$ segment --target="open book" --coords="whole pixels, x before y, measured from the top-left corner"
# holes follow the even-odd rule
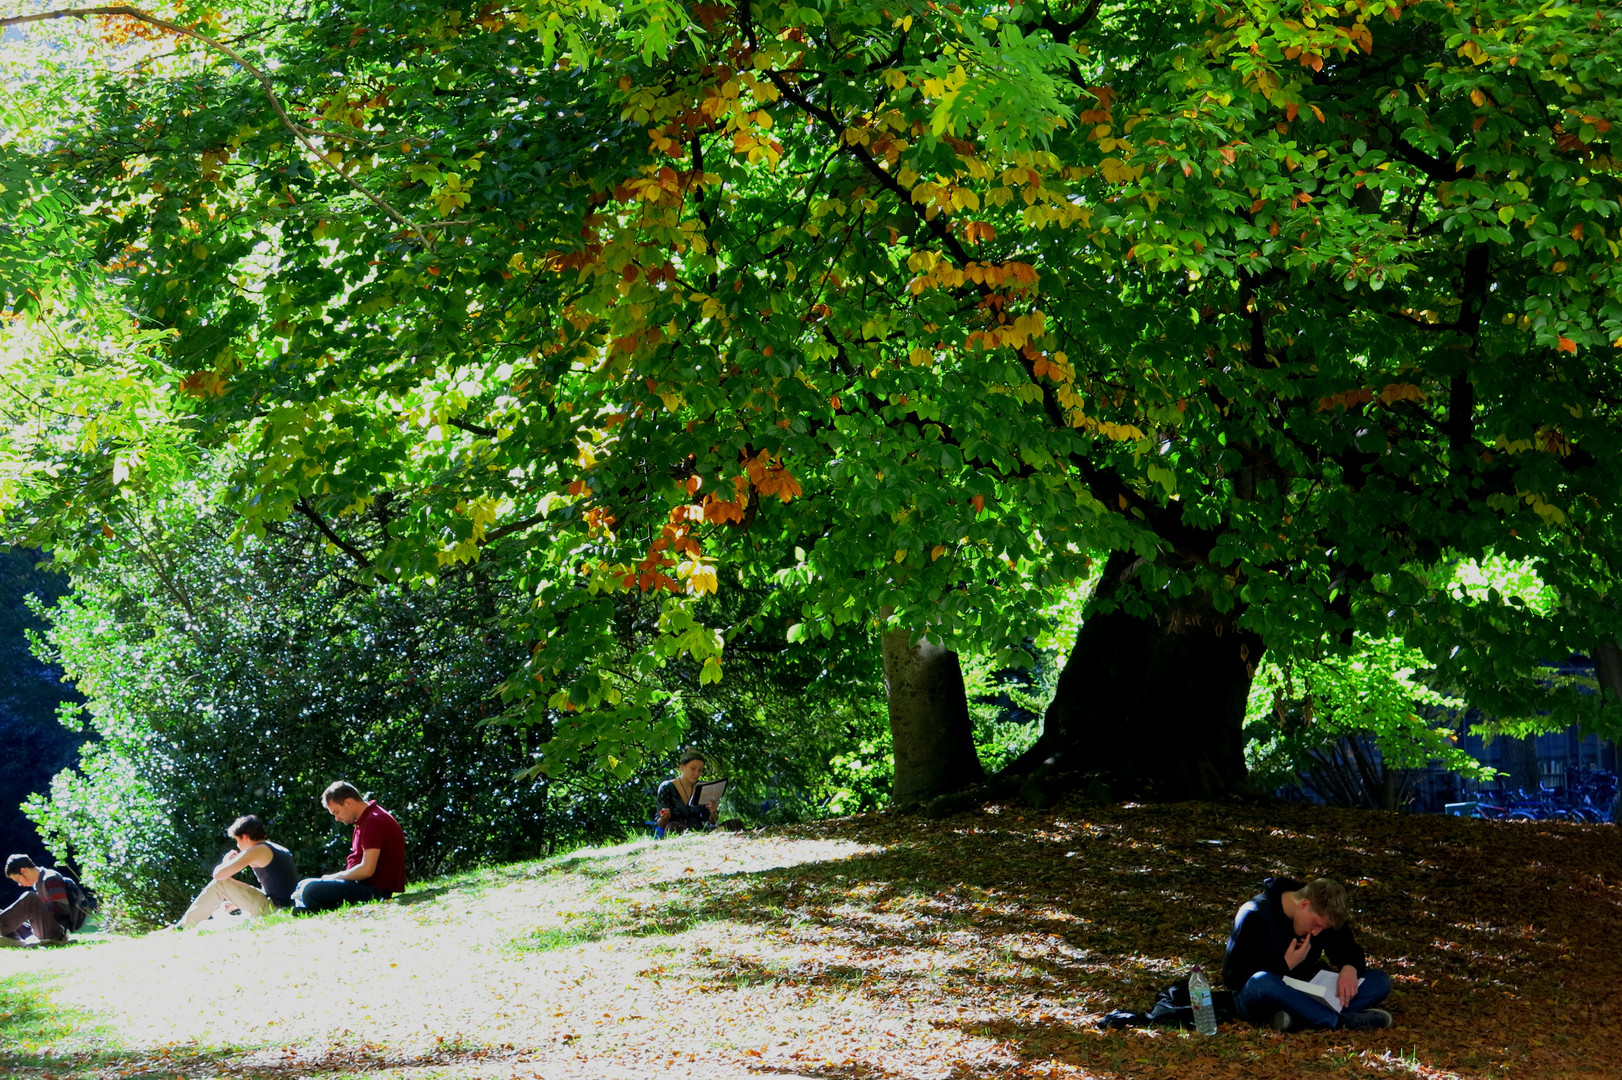
[[[1319,998],[1338,1014],[1342,1010],[1343,1006],[1338,993],[1339,972],[1329,970],[1318,971],[1309,981],[1286,976],[1282,979],[1286,985],[1302,992]],[[1363,981],[1360,977],[1358,983],[1360,988]]]
[[[712,824],[718,822],[718,805],[728,785],[728,779],[720,779],[697,783],[690,801],[691,805],[707,807],[709,811],[709,820]]]

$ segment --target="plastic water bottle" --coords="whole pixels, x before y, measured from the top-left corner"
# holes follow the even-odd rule
[[[1217,1031],[1211,986],[1201,966],[1197,965],[1192,968],[1188,983],[1190,1000],[1193,1009],[1196,1028],[1200,1034],[1208,1036],[1215,1035]]]

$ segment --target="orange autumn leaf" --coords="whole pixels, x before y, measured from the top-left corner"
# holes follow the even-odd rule
[[[1402,383],[1394,383],[1386,386],[1377,399],[1381,404],[1388,405],[1394,402],[1403,400],[1422,401],[1427,397],[1422,389],[1412,384]]]
[[[1338,406],[1348,410],[1373,401],[1374,397],[1373,392],[1362,388],[1358,388],[1331,395],[1327,395],[1321,398],[1318,404],[1318,411],[1327,411]]]
[[[711,524],[742,523],[745,516],[745,506],[738,502],[718,500],[713,496],[706,496],[702,508],[703,521]]]
[[[782,463],[779,458],[767,452],[763,452],[746,464],[749,479],[762,496],[776,496],[784,503],[803,493],[801,485]]]
[[[801,485],[785,468],[778,466],[769,470],[757,486],[763,496],[776,495],[782,502],[786,503],[803,492]]]

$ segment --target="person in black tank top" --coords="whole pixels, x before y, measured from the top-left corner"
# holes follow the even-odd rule
[[[255,815],[246,815],[233,822],[226,832],[236,843],[236,850],[228,854],[212,872],[212,881],[201,892],[176,925],[176,929],[188,929],[209,918],[221,907],[248,915],[261,916],[272,910],[291,906],[297,876],[290,853],[286,848],[268,840],[263,823]],[[256,888],[237,878],[237,874],[246,869],[253,871],[260,885]]]

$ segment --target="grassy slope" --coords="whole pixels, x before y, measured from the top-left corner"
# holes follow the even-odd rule
[[[122,1076],[652,1077],[669,1066],[711,1077],[1249,1077],[1622,1077],[1622,964],[1622,835],[1612,828],[1191,805],[1176,807],[1074,807],[1040,814],[1010,809],[934,822],[857,819],[757,834],[644,843],[438,881],[400,901],[312,919],[279,918],[218,933],[163,933],[54,950],[0,950],[0,1076]],[[1373,958],[1394,976],[1395,1030],[1282,1036],[1238,1024],[1211,1040],[1177,1032],[1097,1032],[1096,1016],[1116,1007],[1140,1008],[1193,961],[1219,967],[1228,919],[1267,872],[1330,872],[1352,884],[1361,934]]]

